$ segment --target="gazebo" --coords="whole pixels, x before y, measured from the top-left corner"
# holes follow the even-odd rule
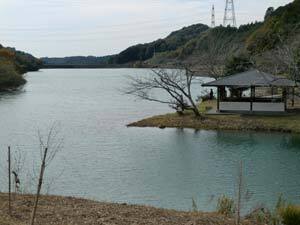
[[[293,97],[297,83],[284,77],[280,77],[256,70],[251,70],[246,72],[240,73],[230,76],[228,76],[218,80],[203,84],[202,87],[217,87],[217,111],[220,112],[285,112],[287,109],[287,105],[288,93],[292,91]],[[276,90],[277,94],[273,94]],[[294,96],[292,100],[294,103]],[[259,89],[260,93],[258,94]]]

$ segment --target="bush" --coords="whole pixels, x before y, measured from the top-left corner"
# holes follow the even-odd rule
[[[233,216],[235,212],[235,207],[234,200],[223,195],[223,196],[218,199],[217,209],[218,213],[222,214],[226,216]]]
[[[235,74],[244,72],[249,70],[255,67],[254,62],[252,62],[250,56],[246,53],[242,53],[238,55],[234,55],[228,59],[227,60],[225,66],[225,74],[226,76],[233,75]]]
[[[194,198],[192,198],[192,210],[193,212],[197,212],[198,211],[198,207],[196,202]]]
[[[200,96],[199,95],[197,100],[204,102],[206,101],[213,100],[217,99],[214,97],[211,99],[211,98],[210,94],[205,94],[207,95]]]
[[[300,206],[290,205],[281,210],[282,223],[285,225],[299,225],[300,223]]]
[[[26,83],[26,81],[21,74],[16,71],[15,67],[12,63],[8,62],[1,62],[0,65],[0,91],[17,88],[22,85]]]
[[[259,206],[253,210],[245,217],[247,220],[253,221],[256,223],[254,224],[261,225],[261,224],[264,225],[268,224],[271,225],[277,225],[277,223],[272,221],[272,215],[270,211],[264,207],[263,206]]]

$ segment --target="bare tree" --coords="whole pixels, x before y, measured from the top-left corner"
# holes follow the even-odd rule
[[[297,53],[293,47],[289,45],[283,44],[283,45],[277,48],[276,50],[280,60],[279,63],[281,60],[281,65],[289,75],[291,79],[295,81],[299,81],[300,79],[300,70],[299,61]]]
[[[46,169],[53,160],[58,152],[59,151],[61,150],[63,140],[59,138],[58,134],[60,133],[56,129],[55,125],[53,125],[50,130],[45,141],[39,131],[38,135],[39,133],[40,148],[41,164],[38,182],[37,188],[37,192],[35,198],[33,210],[32,212],[30,224],[34,225],[37,210],[38,206],[39,199],[41,192],[42,187],[44,178],[44,174]]]
[[[237,196],[236,213],[236,225],[238,225],[240,224],[241,210],[242,197],[243,185],[243,163],[241,160],[240,165],[238,177],[238,181],[237,186],[238,186],[237,191]]]
[[[249,201],[252,197],[252,195],[254,194],[247,189],[246,190],[247,186],[244,174],[244,165],[243,161],[240,161],[238,171],[237,181],[236,196],[236,205],[235,203],[236,210],[235,208],[236,216],[236,225],[239,225],[241,222],[241,213],[243,206],[243,204]]]
[[[225,45],[221,43],[216,39],[207,38],[202,41],[202,50],[197,50],[194,54],[192,58],[194,58],[193,63],[198,72],[204,75],[206,75],[217,80],[225,76],[226,70],[226,63],[229,58],[234,55],[239,55],[243,53],[242,46],[238,44],[234,44],[229,42]]]
[[[18,148],[17,149],[17,150],[13,152],[12,165],[12,172],[14,179],[14,193],[20,193],[21,189],[21,178],[22,174],[24,171],[24,166],[26,157],[26,154]],[[13,196],[16,197],[16,196],[17,195]]]
[[[8,150],[8,207],[9,215],[11,215],[11,149],[9,145]]]
[[[297,52],[297,47],[299,48],[299,43],[288,43],[290,44],[285,43],[282,37],[278,35],[279,43],[279,44],[275,49],[268,52],[263,55],[263,59],[264,63],[261,66],[263,70],[271,72],[275,74],[288,74],[290,79],[294,80],[295,81],[299,81],[300,79],[300,49]]]
[[[182,69],[175,70],[161,69],[153,69],[153,74],[150,76],[141,78],[137,77],[130,77],[130,82],[126,90],[123,91],[127,94],[130,94],[147,101],[153,101],[165,104],[167,104],[178,112],[181,113],[187,109],[191,109],[195,115],[195,116],[203,118],[193,98],[191,87],[193,82],[196,80],[195,72],[191,70],[186,66]],[[162,90],[168,95],[169,99],[164,99],[164,98],[153,93],[154,90]]]
[[[215,44],[210,44],[208,49],[204,52],[196,55],[198,62],[197,70],[202,74],[206,75],[217,80],[218,79],[222,78],[225,74],[225,67],[226,61],[229,56],[228,54],[223,52],[222,51],[222,54]]]

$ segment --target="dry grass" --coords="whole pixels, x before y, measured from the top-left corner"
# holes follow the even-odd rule
[[[210,130],[243,130],[266,131],[288,132],[295,133],[300,133],[300,114],[282,115],[238,115],[205,115],[206,120],[201,120],[197,118],[190,112],[186,112],[183,116],[181,116],[175,113],[156,116],[139,121],[128,125],[128,126],[147,127],[159,127],[182,128],[207,129]],[[204,104],[200,105],[200,110],[203,112],[207,110],[215,107],[215,102],[209,101]]]
[[[149,225],[222,225],[234,225],[234,220],[216,213],[186,212],[182,212],[171,210],[159,209],[151,207],[121,204],[102,203],[93,201],[68,197],[42,196],[37,214],[37,224],[71,225],[80,225],[84,224],[95,225]],[[19,225],[28,224],[33,203],[33,196],[17,196],[16,200],[13,203],[13,213],[12,217],[8,217],[5,205],[8,197],[4,194],[0,194],[0,225]],[[244,221],[243,225],[254,225],[255,223]]]

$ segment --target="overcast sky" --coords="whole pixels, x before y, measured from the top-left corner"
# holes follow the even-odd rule
[[[212,4],[215,4],[216,14],[216,23],[221,25],[224,14],[225,0],[0,0],[0,43],[5,46],[13,46],[20,50],[29,52],[38,57],[47,56],[97,55],[96,56],[115,54],[134,44],[147,42],[167,36],[170,32],[192,24],[199,23],[210,24]],[[277,7],[291,2],[291,0],[235,0],[237,19],[238,25],[254,21],[261,21],[268,6]]]

